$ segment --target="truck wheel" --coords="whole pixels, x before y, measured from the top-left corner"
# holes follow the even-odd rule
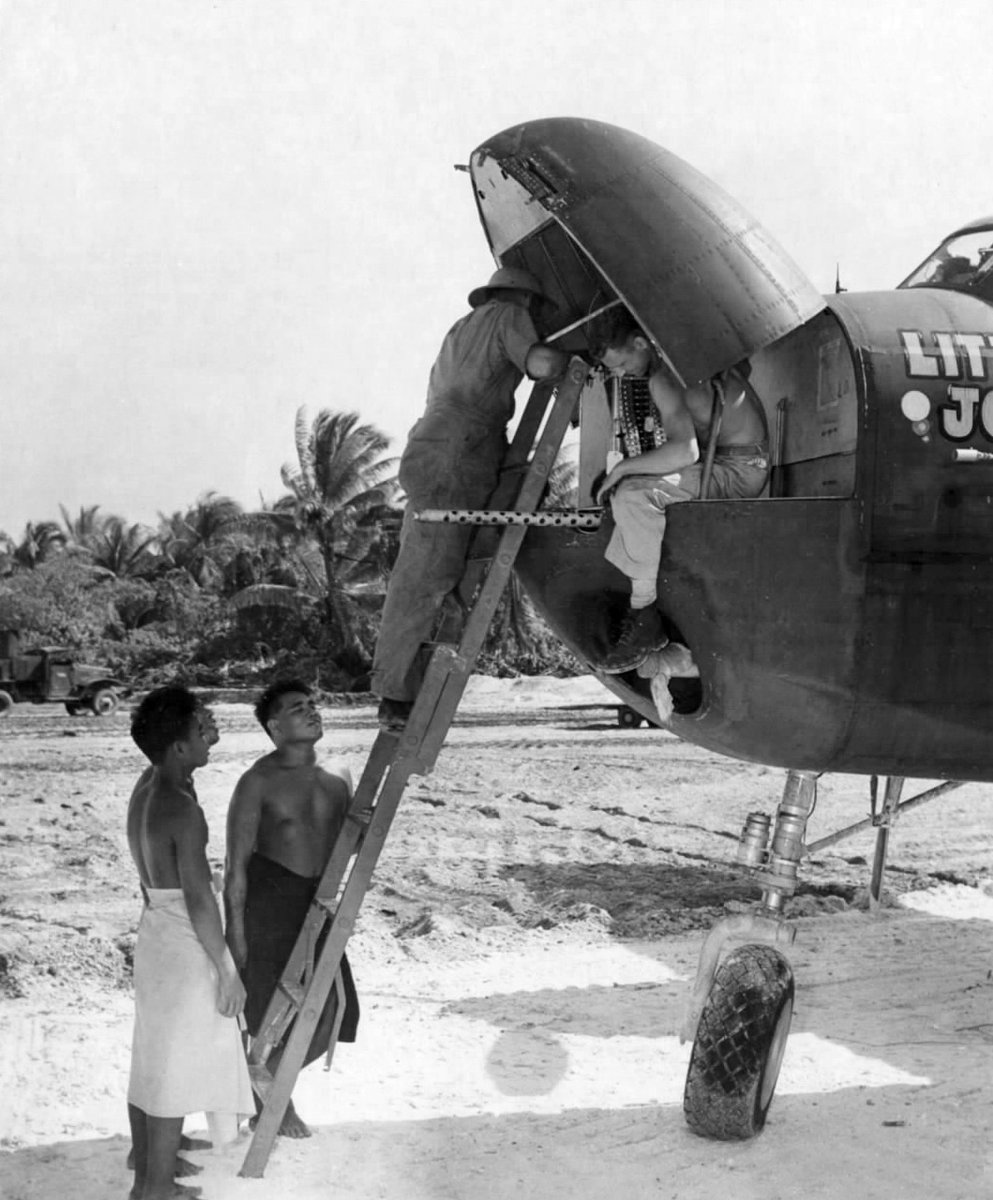
[[[637,711],[626,705],[619,705],[617,711],[617,724],[623,728],[639,728],[644,719]]]
[[[90,707],[97,716],[108,716],[113,714],[117,709],[119,702],[117,694],[110,688],[101,688],[94,693],[89,702]]]
[[[0,690],[0,716],[6,715],[13,706],[14,702],[10,694],[6,691]]]
[[[689,1066],[684,1095],[684,1114],[691,1129],[700,1136],[724,1140],[743,1139],[755,1136],[764,1126],[782,1062],[793,1011],[794,979],[788,961],[774,948],[763,945],[744,945],[730,954],[718,969],[700,1019]]]

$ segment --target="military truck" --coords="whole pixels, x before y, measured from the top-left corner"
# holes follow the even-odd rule
[[[130,694],[131,688],[115,677],[107,667],[81,663],[76,660],[71,649],[53,646],[36,646],[22,652],[18,631],[0,629],[0,717],[7,713],[15,702],[63,703],[70,716],[88,710],[99,716],[108,716],[117,709],[120,699]]]

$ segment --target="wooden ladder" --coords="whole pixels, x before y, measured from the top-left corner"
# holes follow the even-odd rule
[[[336,990],[337,1008],[328,1057],[336,1044],[344,1005],[340,977],[340,963],[409,776],[430,773],[442,746],[527,531],[527,525],[507,524],[486,569],[478,558],[469,564],[466,577],[483,579],[466,618],[459,644],[436,644],[405,728],[379,731],[351,802],[345,824],[326,865],[306,919],[248,1054],[252,1085],[263,1104],[240,1176],[262,1176],[316,1027],[333,986]],[[533,389],[506,458],[503,476],[491,503],[493,509],[535,512],[589,372],[583,360],[574,357],[557,386],[539,382]],[[293,1024],[274,1076],[265,1064]],[[315,954],[317,939],[327,928],[327,937],[319,954]]]

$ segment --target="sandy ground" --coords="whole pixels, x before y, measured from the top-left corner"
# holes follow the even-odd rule
[[[993,789],[972,784],[900,818],[891,849],[887,906],[872,916],[862,906],[874,836],[869,831],[831,848],[803,869],[801,894],[790,904],[800,932],[790,956],[797,976],[797,1011],[767,1129],[750,1143],[709,1143],[687,1131],[680,1106],[689,1050],[676,1036],[703,935],[717,917],[757,894],[733,861],[735,840],[747,811],[774,811],[782,787],[781,773],[720,758],[653,729],[620,730],[608,695],[592,680],[476,680],[434,774],[411,783],[349,949],[364,1007],[358,1043],[340,1048],[329,1074],[317,1063],[298,1082],[297,1105],[315,1132],[306,1142],[278,1141],[262,1180],[237,1178],[248,1142],[193,1155],[207,1200],[315,1200],[330,1197],[453,1200],[626,1196],[896,1199],[992,1197],[993,885]],[[128,737],[126,712],[101,722],[42,708],[17,711],[0,724],[0,1193],[4,1200],[105,1200],[129,1189],[125,1095],[132,1008],[128,967],[141,903],[123,835],[124,803],[142,763]],[[223,860],[224,814],[233,783],[266,743],[245,705],[216,705],[223,738],[197,780],[217,864]],[[372,707],[326,709],[323,752],[360,768],[375,733]],[[867,815],[867,780],[835,776],[822,781],[811,841]],[[205,1132],[204,1117],[192,1115],[186,1131]]]

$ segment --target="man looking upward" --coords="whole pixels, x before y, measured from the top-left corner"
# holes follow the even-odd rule
[[[344,823],[352,793],[351,773],[342,765],[328,771],[318,765],[315,746],[323,735],[321,719],[309,688],[297,679],[273,684],[264,691],[254,708],[256,717],[274,743],[274,749],[257,761],[238,781],[230,803],[227,825],[227,866],[225,880],[226,936],[235,962],[241,970],[247,993],[244,1015],[249,1035],[257,1037],[264,1014],[301,930],[327,862]],[[345,992],[345,1009],[338,1040],[354,1042],[358,1018],[358,1002],[347,958],[342,958],[341,971]],[[326,1052],[336,1012],[336,998],[333,990],[316,1028],[304,1065]],[[290,1102],[279,1132],[290,1137],[310,1137],[310,1132]],[[266,1064],[271,1074],[277,1070],[283,1047],[276,1048]],[[328,927],[316,943],[319,955]]]

